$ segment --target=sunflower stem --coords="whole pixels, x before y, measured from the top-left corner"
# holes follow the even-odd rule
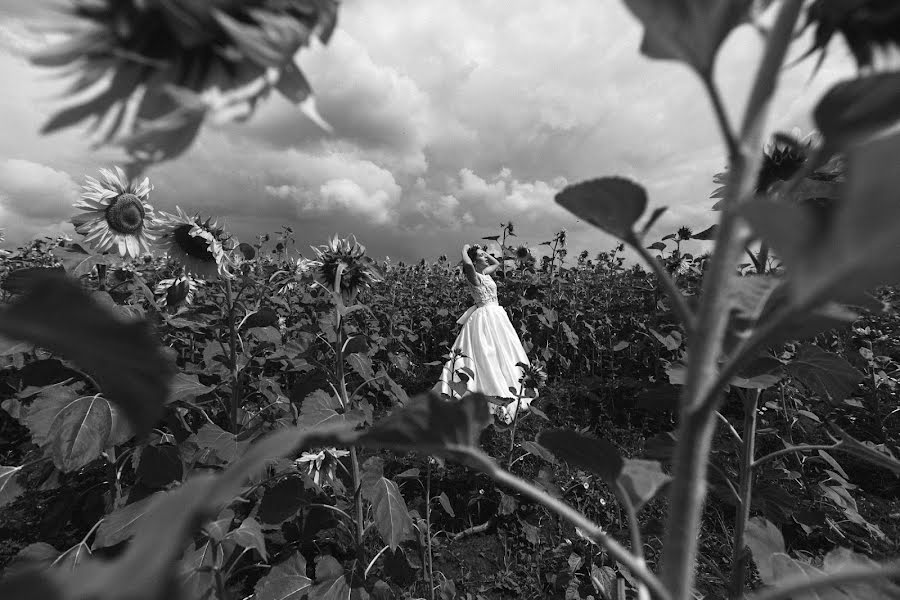
[[[524,385],[521,381],[517,395],[514,414],[513,413],[512,424],[510,435],[510,445],[507,464],[507,470],[511,472],[515,447],[517,423],[521,402],[524,390]]]
[[[343,356],[344,338],[343,321],[341,317],[342,302],[338,298],[335,310],[335,372],[339,400],[345,412],[350,410],[350,400],[347,390]],[[364,530],[364,519],[360,480],[361,481],[359,460],[356,447],[351,445],[350,451],[352,471],[352,482],[354,493],[354,501],[356,528],[356,543],[358,556],[362,559]],[[340,272],[337,277],[336,289],[340,290],[339,282]]]
[[[97,264],[98,282],[98,291],[106,291],[107,269],[107,264],[102,263]]]
[[[730,599],[739,600],[743,595],[744,582],[746,575],[746,559],[745,548],[746,528],[750,515],[753,479],[753,466],[755,455],[755,448],[757,424],[757,408],[760,391],[755,389],[748,393],[738,390],[743,401],[744,415],[744,424],[743,447],[740,459],[740,483],[739,500],[735,513],[735,525],[734,544],[732,550],[732,575],[730,585]]]
[[[225,279],[225,291],[226,297],[227,319],[229,330],[229,364],[231,371],[231,383],[230,420],[233,433],[238,433],[239,427],[238,421],[239,403],[240,398],[239,375],[237,367],[237,335],[235,325],[235,309],[232,288],[232,284],[230,279]]]

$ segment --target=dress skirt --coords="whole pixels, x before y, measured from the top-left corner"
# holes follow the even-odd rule
[[[457,322],[463,326],[452,347],[463,355],[457,358],[455,364],[450,360],[445,364],[440,379],[433,389],[454,398],[459,398],[459,390],[452,390],[450,382],[460,382],[461,378],[455,372],[467,366],[475,375],[466,382],[468,392],[479,392],[488,396],[514,400],[505,407],[490,404],[491,412],[498,415],[504,422],[510,422],[515,410],[515,402],[523,370],[516,363],[530,364],[525,350],[504,308],[495,302],[479,306],[472,306]],[[519,410],[524,413],[532,398],[522,397]]]

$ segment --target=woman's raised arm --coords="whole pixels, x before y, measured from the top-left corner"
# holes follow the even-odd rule
[[[470,244],[463,245],[462,254],[463,270],[464,274],[471,285],[477,286],[479,283],[471,257],[469,256]]]
[[[486,259],[489,265],[483,269],[483,273],[488,275],[492,273],[497,270],[500,266],[500,262],[496,258],[490,254],[486,253]]]

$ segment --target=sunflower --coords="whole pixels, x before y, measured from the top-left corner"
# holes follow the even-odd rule
[[[216,277],[231,278],[228,268],[231,264],[228,254],[233,249],[225,246],[229,241],[223,229],[209,219],[203,221],[199,216],[189,217],[180,207],[176,207],[178,215],[162,213],[162,220],[158,229],[158,245],[169,257],[178,261],[182,266],[186,274],[203,279]]]
[[[775,133],[770,141],[764,147],[755,188],[756,194],[765,194],[771,192],[773,188],[790,180],[799,172],[821,144],[820,135],[815,131],[801,138],[801,130],[795,127],[791,134]],[[843,156],[836,155],[831,157],[821,166],[808,174],[796,191],[799,200],[815,197],[831,198],[835,195],[843,175]],[[728,170],[714,175],[713,182],[720,185],[709,197],[713,198],[725,198],[727,191]],[[713,206],[713,210],[720,210],[720,202]]]
[[[133,0],[73,0],[66,12],[72,17],[59,25],[48,23],[47,29],[57,29],[68,39],[33,55],[30,60],[38,66],[63,69],[76,77],[68,93],[87,96],[81,103],[62,109],[42,128],[45,134],[88,120],[107,125],[101,136],[102,141],[120,143],[134,157],[150,162],[173,158],[188,149],[207,116],[234,119],[251,116],[260,100],[274,89],[303,110],[311,118],[322,123],[311,102],[311,88],[295,59],[298,51],[316,37],[327,44],[336,24],[339,0],[217,0],[213,1]]]
[[[158,300],[159,305],[171,308],[177,308],[183,306],[192,304],[198,287],[198,282],[185,274],[183,273],[175,277],[164,279],[159,282],[155,289],[155,294],[162,297]]]
[[[537,390],[543,387],[548,377],[543,365],[536,361],[532,364],[520,363],[516,363],[522,370],[522,374],[520,378],[520,382],[525,390]]]
[[[819,66],[824,59],[827,46],[836,32],[841,34],[860,68],[872,66],[876,49],[887,50],[892,46],[900,48],[900,4],[895,0],[857,0],[850,2],[838,2],[834,0],[816,0],[807,8],[807,21],[804,27],[815,26],[814,40],[812,46],[804,57],[820,50]]]
[[[300,458],[295,460],[295,464],[300,468],[303,464],[307,464],[307,472],[312,478],[315,483],[323,487],[332,485],[335,480],[337,463],[340,459],[349,455],[349,451],[336,449],[332,447],[314,452],[303,452]]]
[[[150,242],[154,239],[150,231],[153,224],[153,207],[146,202],[152,187],[147,177],[139,184],[129,180],[121,168],[115,166],[115,172],[100,168],[101,180],[88,176],[80,199],[73,206],[87,212],[75,216],[71,220],[77,232],[84,236],[86,242],[99,252],[117,249],[120,256],[136,258],[150,252]]]
[[[334,292],[339,292],[346,303],[352,303],[361,289],[370,287],[372,282],[381,280],[382,276],[374,261],[365,255],[365,247],[357,242],[355,236],[351,236],[352,240],[348,238],[340,238],[336,235],[325,244],[313,249],[319,259],[313,266],[312,274],[317,283]],[[335,290],[335,279],[340,270],[340,290]]]
[[[536,261],[536,259],[531,250],[528,246],[523,244],[516,247],[514,254],[517,265],[522,268],[533,267]]]

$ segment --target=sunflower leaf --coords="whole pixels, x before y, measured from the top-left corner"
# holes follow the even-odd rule
[[[612,235],[632,245],[638,245],[637,237],[634,231],[634,225],[644,212],[647,204],[647,196],[645,190],[639,185],[622,177],[605,177],[579,183],[567,187],[557,194],[555,198],[557,202],[576,216],[585,220]]]
[[[18,475],[23,468],[22,466],[0,466],[0,507],[1,507],[13,501],[25,490],[17,483],[16,479]]]
[[[900,72],[888,72],[871,74],[836,84],[822,97],[815,109],[813,115],[817,126],[827,141],[836,146],[844,146],[856,139],[864,138],[900,121]]]
[[[643,23],[645,29],[641,47],[642,53],[651,58],[679,60],[689,65],[704,77],[711,75],[715,57],[720,46],[732,29],[747,19],[753,0],[625,0],[626,7]]]
[[[485,396],[478,394],[466,394],[460,402],[448,403],[435,393],[415,397],[409,404],[395,410],[388,416],[360,435],[358,443],[372,447],[414,451],[454,457],[464,462],[473,457],[473,450],[477,449],[479,434],[491,422]]]
[[[58,274],[45,273],[33,275],[27,285],[27,292],[0,312],[0,334],[16,339],[27,341],[65,357],[92,375],[107,398],[119,405],[138,434],[145,433],[153,427],[160,416],[169,393],[169,383],[174,370],[170,360],[152,335],[144,322],[123,322],[117,314],[90,297],[76,281]]]
[[[393,551],[404,541],[415,539],[413,532],[413,523],[399,488],[395,482],[384,476],[383,471],[383,460],[379,457],[371,457],[363,466],[363,471],[361,481],[361,490],[364,498],[372,504],[376,526],[384,541]]]
[[[567,430],[546,430],[541,432],[537,438],[537,443],[548,450],[556,457],[567,462],[572,466],[583,469],[596,475],[609,485],[613,486],[622,472],[624,462],[617,448],[605,440],[583,435]]]
[[[306,575],[307,571],[306,560],[298,550],[286,560],[276,565],[262,578],[257,583],[255,589],[255,599],[260,600],[297,600],[305,596],[312,584],[312,580]]]
[[[801,347],[796,357],[785,365],[785,369],[795,378],[816,395],[830,399],[834,403],[839,403],[847,397],[856,389],[859,382],[863,379],[863,375],[841,356],[823,350],[817,346],[810,344]]]

